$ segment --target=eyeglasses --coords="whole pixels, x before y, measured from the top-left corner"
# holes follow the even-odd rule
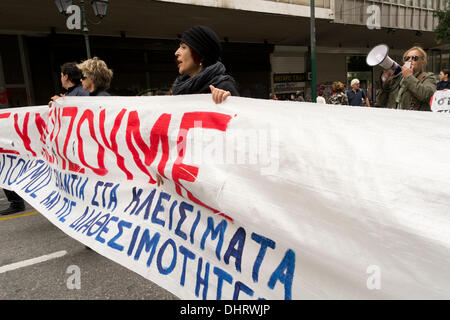
[[[404,59],[405,62],[409,60],[410,58],[414,61],[419,61],[417,60],[421,57],[417,56],[405,56]]]

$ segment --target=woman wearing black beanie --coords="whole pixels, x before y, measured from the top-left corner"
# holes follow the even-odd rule
[[[239,95],[235,85],[234,79],[226,73],[225,67],[220,60],[221,47],[219,39],[215,32],[210,28],[203,26],[194,26],[183,33],[180,39],[180,44],[178,49],[175,53],[176,61],[180,75],[175,81],[172,87],[172,92],[174,95],[187,94],[211,93],[215,103],[221,103],[230,95],[235,96]]]

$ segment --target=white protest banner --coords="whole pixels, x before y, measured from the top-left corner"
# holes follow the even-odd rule
[[[437,90],[432,97],[431,102],[431,109],[433,112],[437,112],[450,113],[450,90]]]
[[[387,299],[450,298],[450,187],[450,118],[438,113],[337,106],[231,97],[216,106],[209,95],[149,97],[68,97],[58,99],[50,109],[46,106],[9,109],[0,111],[0,185],[14,190],[65,233],[108,258],[134,271],[184,299]]]

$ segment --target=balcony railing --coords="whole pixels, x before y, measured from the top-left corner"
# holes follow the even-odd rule
[[[158,1],[184,4],[210,7],[231,9],[256,12],[292,16],[308,18],[310,17],[310,0],[228,0],[224,1],[214,0],[158,0]],[[334,20],[334,9],[333,5],[336,0],[315,0],[316,14],[316,18],[321,19]]]
[[[368,6],[376,6],[378,10],[380,26],[388,28],[409,29],[420,31],[433,31],[438,23],[438,18],[433,14],[438,10],[445,10],[448,5],[448,0],[335,0],[335,22],[349,24],[358,24],[362,25],[367,24],[367,20],[375,11],[368,11]]]
[[[310,5],[310,0],[264,0],[266,1],[279,2],[293,4],[307,6],[309,7]],[[331,1],[334,1],[332,0],[316,0],[315,3],[315,7],[324,8],[326,8],[330,9],[331,7]]]

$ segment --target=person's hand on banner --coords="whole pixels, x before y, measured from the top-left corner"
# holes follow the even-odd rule
[[[63,94],[59,94],[61,95],[55,95],[52,97],[51,98],[48,104],[49,106],[50,107],[53,102],[57,99],[61,97],[62,97],[66,96]]]
[[[217,104],[221,103],[226,100],[227,97],[232,95],[231,94],[230,91],[226,91],[218,88],[216,88],[212,85],[210,85],[213,101]]]

